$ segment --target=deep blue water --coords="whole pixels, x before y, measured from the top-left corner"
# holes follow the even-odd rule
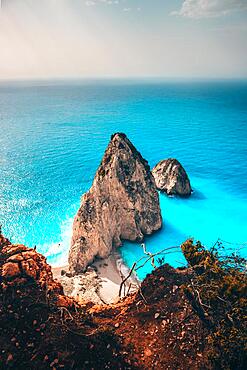
[[[190,176],[194,192],[190,199],[169,198],[161,194],[161,201],[164,226],[162,230],[146,240],[148,250],[155,251],[171,246],[176,246],[191,235],[211,247],[218,237],[234,244],[225,243],[227,247],[237,248],[246,256],[247,228],[247,82],[169,82],[147,81],[84,81],[61,83],[44,82],[0,83],[0,149],[0,222],[6,235],[14,242],[22,242],[29,246],[37,245],[37,249],[46,255],[52,264],[65,263],[68,252],[72,220],[79,206],[81,196],[90,186],[111,134],[117,131],[125,132],[152,167],[160,160],[169,157],[175,157],[181,161]],[[142,248],[137,244],[125,243],[121,250],[124,260],[129,266],[142,255]],[[183,262],[179,253],[167,255],[166,260],[175,263]],[[152,268],[148,265],[140,271],[141,278]]]

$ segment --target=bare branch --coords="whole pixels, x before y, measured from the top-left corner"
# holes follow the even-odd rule
[[[125,282],[129,279],[133,272],[136,266],[136,262],[135,262],[132,267],[130,271],[129,272],[129,273],[122,281],[120,285],[119,292],[119,297],[121,297],[121,294],[122,288],[125,284]]]

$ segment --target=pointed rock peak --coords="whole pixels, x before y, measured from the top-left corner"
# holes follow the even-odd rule
[[[135,152],[137,152],[136,148],[134,146],[131,142],[126,135],[127,134],[121,133],[116,133],[112,135],[111,138],[109,145],[113,144],[117,145],[118,144],[124,144],[129,147],[129,148]],[[121,145],[120,148],[121,150]]]
[[[127,139],[127,137],[125,133],[118,132],[111,135],[111,141],[115,139],[119,140],[123,140]]]
[[[192,192],[190,181],[188,176],[185,170],[181,164],[177,159],[173,158],[168,158],[168,159],[160,161],[153,169],[152,171],[157,189],[165,192],[169,195],[177,195],[185,197],[190,196]]]
[[[116,154],[116,151],[126,151],[133,156],[133,158],[140,160],[145,167],[149,170],[150,170],[150,168],[147,161],[143,158],[141,154],[135,147],[132,143],[124,133],[116,133],[111,136],[111,138],[110,142],[105,152],[102,162],[104,161],[104,158],[109,156],[109,154]]]
[[[111,136],[111,139],[105,153],[107,153],[107,152],[109,148],[113,148],[116,150],[129,150],[134,152],[138,152],[137,151],[133,145],[124,133],[116,133]]]
[[[106,174],[110,173],[115,177],[122,183],[128,183],[132,181],[132,176],[136,169],[137,164],[139,164],[143,170],[147,172],[146,180],[154,181],[150,171],[150,168],[147,161],[143,158],[141,154],[134,146],[124,133],[116,133],[110,137],[111,139],[105,152],[102,161],[98,170],[95,175],[94,184],[97,180],[102,181]]]
[[[108,256],[113,248],[121,245],[121,240],[141,241],[146,234],[150,234],[161,227],[161,216],[158,193],[156,189],[154,180],[147,162],[136,149],[124,133],[117,133],[111,136],[111,140],[105,152],[99,168],[96,173],[92,186],[88,193],[84,194],[80,208],[74,220],[72,240],[69,258],[69,263],[71,272],[76,273],[85,270],[86,266],[92,262],[96,256],[103,258]]]

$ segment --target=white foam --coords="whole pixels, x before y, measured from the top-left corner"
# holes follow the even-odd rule
[[[38,246],[37,247],[39,251],[39,249],[45,251],[44,254],[50,264],[55,267],[62,266],[68,264],[68,256],[71,238],[72,237],[72,233],[73,217],[69,217],[62,222],[60,235],[59,242],[49,244],[49,243]]]

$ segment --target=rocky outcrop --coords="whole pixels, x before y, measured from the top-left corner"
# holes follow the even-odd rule
[[[8,370],[17,369],[121,369],[125,370],[150,369],[167,369],[172,362],[174,369],[200,369],[204,358],[203,348],[206,336],[203,325],[183,293],[183,286],[186,282],[186,275],[166,266],[155,270],[144,282],[140,291],[126,297],[114,305],[94,305],[90,303],[68,307],[67,303],[71,298],[58,294],[59,300],[53,298],[58,295],[46,288],[45,279],[49,289],[55,288],[50,268],[46,263],[44,257],[33,250],[21,245],[13,245],[6,239],[0,236],[0,326],[1,330],[0,341],[0,368]],[[28,261],[30,268],[22,272],[23,261]]]
[[[73,304],[73,301],[69,298],[63,295],[63,290],[62,286],[59,282],[54,280],[51,268],[47,263],[44,256],[36,252],[36,250],[29,248],[21,244],[11,244],[11,242],[2,235],[0,233],[0,288],[5,291],[6,290],[21,287],[30,287],[34,285],[38,286],[41,290],[45,291],[47,296],[59,306],[67,306]]]
[[[144,235],[148,235],[161,228],[162,222],[158,195],[153,177],[148,164],[128,139],[125,134],[119,133],[113,135],[95,176],[91,189],[83,196],[80,208],[75,218],[73,226],[73,233],[69,257],[69,265],[72,273],[77,273],[85,270],[88,264],[92,262],[96,257],[104,258],[108,256],[113,248],[121,245],[121,240],[140,241],[143,239]]]
[[[94,305],[90,302],[81,304],[61,294],[61,285],[53,280],[51,269],[47,264],[44,257],[34,250],[21,245],[13,245],[0,234],[0,369],[8,370],[17,369],[119,369],[128,370],[169,369],[180,370],[219,369],[246,370],[246,323],[244,319],[246,312],[246,261],[235,256],[218,259],[218,252],[206,250],[199,242],[193,245],[193,240],[188,240],[180,247],[190,267],[175,269],[166,264],[157,268],[145,278],[137,291],[110,305]]]
[[[183,167],[179,161],[175,159],[169,158],[161,161],[153,168],[152,173],[154,177],[157,189],[165,192],[169,195],[176,195],[184,197],[191,196],[192,190],[189,178],[186,172]]]

